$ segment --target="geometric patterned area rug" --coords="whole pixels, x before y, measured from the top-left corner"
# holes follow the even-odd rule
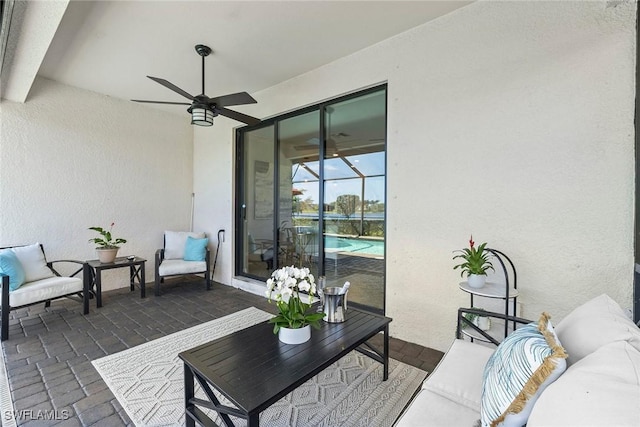
[[[354,350],[305,383],[260,414],[260,425],[273,427],[306,426],[340,427],[345,426],[368,426],[391,427],[403,409],[426,377],[427,372],[392,359],[389,366],[389,380],[382,382],[382,365]],[[181,352],[236,331],[270,319],[273,315],[252,307],[93,361],[95,367],[136,426],[180,426],[185,425],[183,375],[183,364],[177,355]],[[204,410],[219,425],[225,425],[215,412]],[[203,394],[196,380],[196,396],[203,398]],[[245,425],[244,420],[231,417],[237,426]],[[216,393],[221,402],[233,406],[224,397]]]

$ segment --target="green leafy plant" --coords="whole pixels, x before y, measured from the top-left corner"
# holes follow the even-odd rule
[[[485,317],[487,316],[478,315],[480,314],[466,312],[463,316],[471,323],[476,325],[477,326],[478,326],[477,319],[481,317]],[[462,329],[465,329],[468,325],[467,323],[463,322],[462,323]],[[486,310],[482,308],[474,308],[477,310],[481,311],[486,312]]]
[[[487,243],[482,243],[475,249],[474,243],[472,235],[469,241],[470,247],[460,250],[455,250],[458,254],[453,257],[453,259],[461,259],[465,261],[452,267],[455,269],[461,268],[461,277],[467,272],[467,276],[472,274],[481,275],[486,275],[487,271],[490,270],[495,271],[489,259],[490,253],[484,249]]]
[[[300,291],[309,292],[309,294],[314,294],[316,290],[314,276],[310,273],[308,268],[299,268],[292,266],[280,268],[273,272],[270,278],[266,281],[267,287],[266,295],[271,303],[272,292],[277,292],[275,298],[279,313],[268,321],[274,324],[273,333],[277,334],[282,327],[296,329],[309,325],[317,329],[320,327],[319,321],[324,317],[324,313],[319,313],[310,311],[311,304],[305,303],[300,299]]]
[[[112,228],[116,224],[112,222],[108,230],[104,229],[101,227],[91,227],[88,229],[96,231],[103,237],[89,239],[89,242],[92,242],[99,246],[97,249],[115,249],[119,248],[118,244],[123,244],[127,242],[124,238],[113,238],[111,232]]]

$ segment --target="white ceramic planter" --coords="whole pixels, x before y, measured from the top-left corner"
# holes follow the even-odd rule
[[[474,322],[481,330],[486,331],[490,329],[491,327],[491,323],[490,318],[481,316],[477,318],[476,317],[476,322]]]
[[[300,344],[305,342],[309,340],[311,336],[311,329],[310,324],[301,328],[293,329],[281,327],[278,333],[278,337],[280,341],[286,344]]]
[[[485,285],[486,279],[486,275],[469,274],[467,281],[469,287],[474,288],[481,288]]]

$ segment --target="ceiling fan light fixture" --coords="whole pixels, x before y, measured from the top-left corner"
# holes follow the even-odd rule
[[[192,117],[191,124],[208,127],[212,126],[214,117],[221,115],[244,123],[252,126],[261,123],[260,119],[232,110],[224,108],[228,106],[258,103],[253,97],[246,92],[239,92],[211,98],[205,95],[205,58],[213,51],[207,46],[199,44],[194,47],[202,59],[202,91],[200,95],[194,96],[168,81],[164,79],[156,77],[148,76],[147,77],[157,83],[190,100],[192,103],[165,101],[131,100],[135,102],[180,105],[186,105],[190,107],[187,110]]]
[[[214,112],[206,106],[202,105],[195,105],[190,110],[192,116],[191,125],[208,126],[213,126]]]

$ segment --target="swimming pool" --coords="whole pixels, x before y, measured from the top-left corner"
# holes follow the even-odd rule
[[[325,252],[333,253],[340,252],[352,253],[355,255],[366,255],[380,257],[384,257],[384,240],[360,238],[352,238],[333,236],[325,236]]]

